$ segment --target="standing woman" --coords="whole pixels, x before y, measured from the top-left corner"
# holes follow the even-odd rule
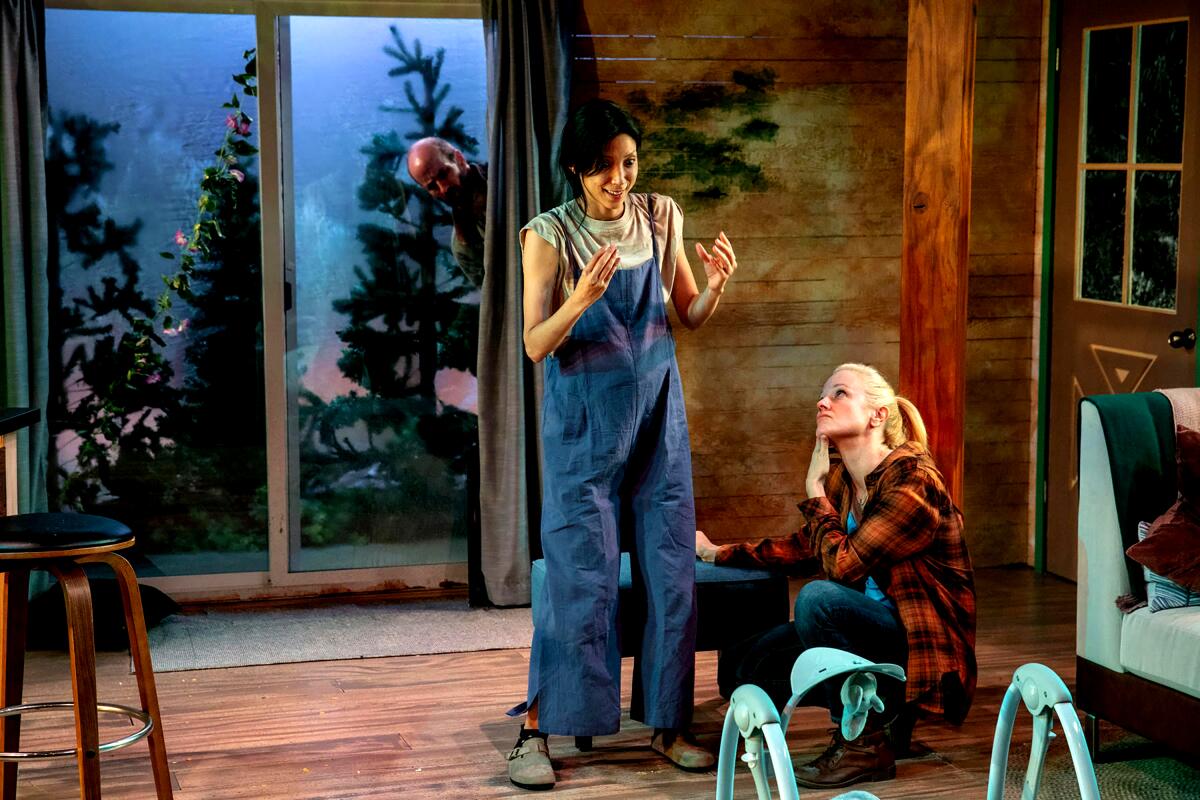
[[[541,539],[547,573],[536,606],[527,699],[509,714],[527,713],[517,744],[509,755],[509,779],[521,788],[548,789],[555,783],[546,743],[546,734],[590,736],[616,733],[620,722],[620,656],[617,627],[618,575],[622,543],[630,548],[635,586],[644,591],[647,617],[635,673],[633,717],[654,728],[651,747],[684,769],[708,769],[715,759],[684,735],[692,713],[695,637],[694,516],[689,439],[674,341],[666,310],[668,297],[685,327],[696,329],[711,316],[737,263],[732,247],[722,232],[709,252],[697,244],[708,282],[699,292],[682,244],[682,211],[668,196],[630,193],[637,179],[641,127],[624,109],[609,101],[593,100],[576,109],[563,131],[559,161],[573,190],[574,200],[538,216],[522,229],[525,349],[535,363],[546,359],[543,410],[543,499]]]

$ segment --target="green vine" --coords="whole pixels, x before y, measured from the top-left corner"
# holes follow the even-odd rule
[[[243,109],[236,93],[221,107],[229,110],[225,119],[226,133],[215,155],[215,164],[205,168],[201,179],[196,218],[187,233],[181,228],[176,231],[174,241],[179,249],[178,254],[168,251],[160,252],[160,256],[168,260],[178,260],[178,270],[173,274],[162,276],[165,288],[155,304],[155,317],[161,316],[161,332],[172,336],[187,328],[188,319],[181,320],[178,325],[169,312],[173,305],[172,294],[189,303],[193,298],[191,283],[197,264],[209,259],[214,240],[223,236],[217,217],[218,197],[245,180],[245,173],[237,168],[241,160],[255,156],[259,151],[249,140],[253,120]],[[246,64],[243,72],[232,76],[233,81],[241,87],[242,94],[249,97],[257,97],[256,50],[251,48],[243,53]],[[152,338],[158,338],[152,320],[144,320],[151,328],[147,331],[142,331],[138,346],[149,348]],[[149,361],[148,357],[137,361],[139,368]]]

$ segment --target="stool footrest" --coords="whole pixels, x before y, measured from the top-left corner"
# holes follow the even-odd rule
[[[99,703],[96,707],[98,712],[123,715],[142,722],[143,726],[135,732],[116,740],[100,744],[97,750],[101,753],[113,751],[130,745],[146,737],[154,729],[154,723],[150,714],[143,710],[117,704]],[[37,751],[0,752],[0,762],[11,761],[27,761],[64,758],[73,758],[77,756],[77,748]],[[0,708],[0,718],[21,715],[26,712],[65,708],[74,709],[74,702],[63,701],[59,702],[45,702],[17,705]]]

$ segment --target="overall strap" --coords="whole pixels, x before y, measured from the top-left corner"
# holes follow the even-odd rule
[[[652,244],[652,251],[655,268],[661,273],[661,266],[659,258],[655,223],[653,195],[650,193],[646,194],[648,208],[649,222],[649,226]]]
[[[574,206],[572,204],[565,208],[556,208],[551,210],[550,217],[557,225],[561,241],[562,254],[556,278],[558,287],[561,291],[569,272],[573,282],[579,278],[583,265],[577,263],[573,255],[574,250],[571,244],[567,225],[573,222],[570,218],[569,209]],[[576,221],[577,225],[582,223]]]

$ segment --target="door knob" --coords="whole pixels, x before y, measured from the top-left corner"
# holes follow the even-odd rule
[[[1170,333],[1167,340],[1170,347],[1178,349],[1179,348],[1190,350],[1194,348],[1197,338],[1196,333],[1192,328],[1187,328],[1181,331],[1174,331]]]

